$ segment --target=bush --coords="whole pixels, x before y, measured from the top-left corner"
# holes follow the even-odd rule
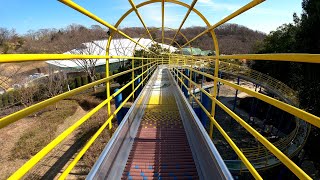
[[[101,73],[101,79],[106,77],[106,73],[102,72],[104,73]],[[110,73],[111,73],[111,72],[110,71]]]
[[[82,86],[81,78],[82,77],[78,76],[76,77],[75,78],[76,86],[77,88]]]
[[[34,87],[33,86],[34,91],[33,100],[36,101],[40,101],[47,98],[46,94],[48,93],[44,93],[47,91],[47,86],[43,84],[39,84],[41,85],[38,85]]]
[[[94,108],[102,102],[101,100],[92,96],[84,95],[77,95],[75,96],[70,99],[75,100],[76,100],[81,107],[85,110],[87,111],[92,109]]]
[[[68,84],[67,83],[63,85],[63,92],[67,92],[68,90]]]
[[[77,103],[74,101],[67,100],[63,100],[56,103],[58,104],[49,106],[42,110],[43,111],[36,119],[35,126],[28,128],[22,135],[19,140],[15,143],[13,149],[12,147],[10,158],[13,159],[28,159],[32,157],[55,138],[55,134],[58,128],[66,119],[68,117],[72,115],[76,112],[77,107]]]
[[[15,103],[14,98],[13,91],[9,91],[11,92],[8,92],[8,102],[11,106],[12,105]]]
[[[0,108],[4,107],[3,106],[2,94],[1,96],[0,94]]]
[[[15,103],[16,103],[21,101],[21,97],[20,99],[21,95],[19,90],[15,90],[14,92],[13,90],[13,95]]]
[[[100,80],[101,78],[101,74],[100,73],[96,73],[95,77],[96,75],[96,80]]]
[[[97,160],[99,156],[105,147],[111,137],[112,133],[115,131],[116,127],[117,126],[113,126],[111,130],[108,129],[108,127],[104,130],[84,155],[83,158],[84,168],[81,170],[88,171],[89,172],[91,168]],[[77,132],[79,132],[76,136],[77,138],[86,139],[87,139],[92,136],[101,126],[107,119],[108,117],[106,109],[103,109],[99,111],[94,115],[86,122],[81,126],[79,128],[80,131]]]
[[[69,86],[70,90],[77,88],[76,87],[75,79],[69,79]]]
[[[84,85],[88,84],[88,76],[83,76],[82,79],[82,85]]]
[[[6,93],[4,93],[2,99],[3,97],[3,107],[5,107],[9,105],[9,101],[8,94]]]

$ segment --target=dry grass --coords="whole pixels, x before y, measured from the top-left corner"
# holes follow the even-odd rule
[[[90,111],[104,100],[104,91],[100,91],[96,93],[88,92],[71,97],[67,100],[63,100],[57,103],[57,110],[55,105],[46,108],[38,112],[36,117],[32,117],[35,121],[34,125],[30,126],[20,137],[14,145],[11,151],[10,159],[15,160],[19,159],[24,160],[30,159],[34,155],[57,136],[60,126],[65,123],[66,119],[75,113],[76,110],[79,105],[86,111]],[[116,127],[113,127],[111,131],[107,127],[100,135],[88,150],[75,168],[75,172],[80,172],[81,176],[76,176],[80,179],[83,175],[88,173],[109,140]],[[105,106],[78,128],[74,135],[74,143],[78,143],[81,142],[77,148],[79,152],[82,147],[93,135],[108,118],[106,107]],[[37,178],[37,173],[32,173],[27,177]],[[39,177],[46,173],[44,168],[41,172]],[[112,109],[114,110],[114,105],[112,105]]]
[[[90,95],[86,94],[79,94],[81,95],[77,95],[69,99],[71,99],[77,101],[78,104],[86,111],[90,110],[97,106],[98,105],[102,102],[102,100]]]
[[[81,167],[81,172],[87,174],[96,161],[106,145],[107,144],[116,128],[114,125],[110,131],[108,127],[109,126],[107,126],[95,141],[82,158],[81,162],[82,166]],[[77,135],[76,136],[77,138],[86,140],[90,139],[93,135],[102,125],[108,118],[107,112],[106,108],[104,108],[99,111],[80,127]]]
[[[39,116],[35,117],[36,119],[35,125],[29,128],[20,138],[16,143],[11,152],[11,159],[29,159],[34,155],[46,145],[55,138],[55,133],[59,125],[64,122],[67,117],[73,115],[77,108],[77,102],[68,100],[63,100],[54,105],[52,105],[44,109]]]

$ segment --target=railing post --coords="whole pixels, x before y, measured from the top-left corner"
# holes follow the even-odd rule
[[[132,81],[136,78],[135,77],[134,70],[132,72]],[[134,84],[136,83],[132,82],[132,93],[134,90],[135,88],[134,87],[135,85]],[[134,63],[134,59],[132,59],[132,69],[134,69]],[[133,92],[132,98],[133,102],[134,101],[134,97],[135,97]]]
[[[235,110],[237,98],[238,92],[238,88],[236,91],[234,102],[233,111],[232,109],[233,113]],[[240,83],[240,78],[238,75],[237,81],[237,85],[241,84]]]
[[[106,88],[107,96],[107,100],[110,96],[110,82],[109,79],[106,83]],[[106,61],[106,78],[109,78],[109,58],[107,58]],[[107,108],[108,116],[112,115],[111,114],[111,107],[110,100],[107,104]],[[111,130],[111,125],[109,127]],[[108,55],[108,50],[107,53]]]
[[[144,59],[142,59],[142,71],[141,69],[142,75],[142,81],[144,78]],[[144,81],[142,85],[143,87],[144,83]]]
[[[192,64],[191,62],[191,67],[189,73],[190,82],[189,80],[189,86],[188,86],[190,90],[190,93],[193,93],[192,92],[192,88],[193,90],[192,86],[192,82],[191,84],[192,79],[192,75],[193,73],[192,68]],[[192,94],[190,94],[189,99],[190,102],[192,102],[192,100],[193,96],[190,95]],[[194,91],[193,92],[194,94]]]
[[[216,98],[217,94],[218,75],[219,69],[219,57],[217,57],[216,61],[215,59],[214,75],[215,79],[214,80],[214,85],[212,94],[213,98],[217,99]],[[211,115],[214,119],[215,116],[215,106],[216,104],[214,100],[212,100],[212,104]],[[210,125],[210,129],[209,133],[211,140],[213,136],[213,123],[211,120]],[[217,56],[219,56],[218,53]]]
[[[186,98],[188,99],[189,96],[188,95],[189,90],[188,92],[189,84],[188,85],[189,81],[186,77],[184,80],[185,81],[183,81],[186,86],[186,87],[182,85],[182,91],[183,91]],[[188,78],[189,74],[189,69],[185,69],[185,74]]]

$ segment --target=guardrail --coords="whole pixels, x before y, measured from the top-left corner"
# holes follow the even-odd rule
[[[0,55],[0,63],[12,62],[35,61],[54,60],[77,59],[106,59],[106,78],[91,83],[41,102],[5,117],[0,120],[0,128],[4,127],[22,118],[47,106],[65,98],[102,83],[106,83],[107,99],[105,100],[61,134],[33,157],[8,179],[19,179],[44,157],[45,155],[96,112],[104,106],[108,105],[108,119],[87,143],[68,167],[59,179],[64,179],[77,162],[105,127],[112,127],[111,120],[114,116],[128,99],[126,99],[116,111],[112,113],[109,102],[125,88],[132,85],[132,92],[130,98],[134,93],[148,78],[159,64],[169,64],[179,82],[191,92],[191,90],[183,81],[185,79],[198,88],[213,101],[211,111],[206,110],[202,104],[196,99],[192,93],[190,94],[204,111],[210,120],[210,130],[209,134],[211,138],[214,125],[235,151],[246,167],[256,179],[263,179],[248,159],[217,122],[214,118],[216,104],[220,107],[249,132],[300,179],[311,179],[308,175],[275,146],[260,134],[237,115],[216,99],[217,93],[217,83],[219,82],[246,93],[293,115],[319,128],[320,126],[320,118],[298,108],[262,94],[229,82],[218,77],[218,73],[219,69],[228,68],[220,60],[229,59],[264,60],[315,63],[320,63],[320,55],[316,54],[266,54],[220,55],[218,41],[215,35],[214,29],[263,2],[265,0],[253,0],[213,25],[210,24],[203,14],[202,14],[194,7],[197,1],[195,0],[189,5],[180,1],[170,0],[148,0],[136,5],[130,0],[131,7],[119,20],[114,26],[103,20],[89,11],[70,0],[59,0],[59,1],[110,29],[110,34],[106,50],[106,55],[78,55],[56,54],[20,54]],[[194,41],[205,34],[210,33],[214,46],[216,56],[200,57],[207,61],[203,61],[194,56],[176,55],[170,55],[169,59],[163,58],[164,54],[156,54],[118,28],[121,23],[130,13],[135,12],[152,40],[153,40],[151,35],[138,11],[139,8],[155,3],[161,3],[162,30],[161,39],[163,43],[165,39],[164,24],[165,3],[171,3],[188,9],[171,43],[175,40],[191,11],[201,18],[208,28],[190,40],[179,46],[181,48],[191,44]],[[109,56],[109,49],[111,41],[115,33],[119,34],[123,37],[128,39],[143,49],[157,58],[122,56]],[[111,58],[141,60],[148,59],[150,62],[123,72],[109,76],[109,65],[108,60]],[[201,74],[214,80],[214,86],[212,95],[205,91],[178,69],[181,65],[195,73]],[[131,81],[114,94],[110,95],[110,80],[129,72],[133,73]],[[286,88],[282,89],[277,81],[273,79],[267,79],[254,71],[250,71],[247,75],[260,81],[267,81],[275,87],[279,86],[281,92],[286,92],[287,95],[295,95]],[[210,62],[214,63],[214,70],[213,74],[209,74],[198,71],[193,68],[197,63],[203,66]],[[137,87],[134,86],[134,81],[141,76],[143,79]],[[143,67],[142,72],[135,79],[134,71]],[[240,67],[239,72],[243,71]]]
[[[226,133],[214,118],[215,112],[214,108],[216,104],[232,117],[236,121],[258,140],[269,151],[276,157],[294,173],[300,178],[311,178],[273,144],[271,143],[264,137],[241,118],[218,100],[216,99],[217,83],[219,82],[231,87],[235,89],[246,93],[252,96],[276,107],[291,114],[316,126],[320,128],[320,118],[286,103],[257,92],[222,79],[217,76],[219,68],[219,63],[222,63],[217,59],[215,59],[215,69],[214,75],[209,74],[197,70],[193,67],[200,67],[195,65],[200,61],[192,59],[197,59],[197,57],[183,57],[185,65],[181,66],[180,62],[180,58],[175,61],[172,59],[175,57],[171,57],[171,62],[176,62],[176,64],[171,64],[173,71],[174,75],[187,90],[194,100],[206,114],[210,120],[210,129],[209,133],[212,138],[213,124],[215,126],[231,146],[247,168],[255,178],[259,179],[261,178],[254,167],[249,161],[242,151],[236,146],[232,140]],[[187,69],[192,73],[200,74],[214,80],[214,89],[212,95],[203,89],[200,85],[193,81],[191,77],[189,77],[182,72],[183,68]],[[209,97],[212,101],[212,109],[210,113],[195,96],[192,92],[191,84],[197,88],[203,93]],[[268,152],[263,149],[262,150],[256,153],[262,153],[268,156]],[[318,56],[317,62],[320,62],[320,56]],[[193,60],[195,62],[189,64],[190,60]],[[186,85],[184,82],[185,78],[188,82]],[[283,142],[278,142],[280,143],[275,145],[281,145]],[[254,157],[258,155],[254,153]],[[295,135],[291,134],[290,137]],[[270,55],[271,57],[274,55]],[[277,59],[276,57],[273,59]]]
[[[65,178],[79,160],[92,144],[99,135],[107,126],[111,129],[112,125],[111,121],[128,100],[132,97],[139,87],[141,87],[146,80],[150,77],[161,60],[153,58],[127,57],[128,58],[138,60],[140,61],[140,66],[136,67],[132,67],[132,69],[112,75],[102,79],[69,91],[38,103],[0,119],[0,129],[16,121],[50,105],[97,85],[110,82],[113,79],[128,73],[132,73],[133,79],[110,96],[87,114],[84,116],[58,136],[51,142],[29,160],[13,174],[8,179],[19,179],[26,173],[59,144],[69,135],[85,122],[93,115],[103,107],[111,102],[111,100],[119,94],[126,88],[132,85],[132,91],[129,95],[113,113],[109,113],[106,121],[91,138],[77,155],[73,161],[69,165],[60,178]],[[24,61],[35,60],[42,60],[53,59],[58,60],[65,59],[62,57],[67,57],[68,59],[89,58],[95,58],[98,56],[76,55],[71,56],[49,55],[30,55],[26,54],[24,57]],[[1,55],[1,61],[11,62],[15,61],[19,61],[21,56]],[[135,86],[134,84],[139,78],[143,78],[139,84]],[[134,73],[141,69],[141,73],[139,75]],[[143,61],[151,61],[148,63],[143,63]],[[99,56],[99,58],[106,58],[103,56]],[[106,90],[110,92],[110,87]]]

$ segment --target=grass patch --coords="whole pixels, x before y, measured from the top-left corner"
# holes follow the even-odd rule
[[[86,111],[88,111],[94,108],[98,105],[104,100],[105,100],[105,93],[106,95],[105,89],[100,88],[95,92],[88,92],[75,95],[67,99],[70,100],[74,100]]]
[[[49,143],[55,138],[55,133],[59,125],[63,123],[66,118],[74,114],[78,106],[76,102],[72,100],[63,100],[54,105],[52,105],[47,107],[42,110],[40,115],[34,118],[38,119],[33,127],[28,129],[20,138],[15,145],[11,152],[11,159],[29,159],[33,156]]]
[[[111,137],[111,136],[116,129],[114,125],[117,123],[113,123],[113,128],[109,131],[108,125],[105,129],[99,136],[88,150],[84,155],[82,158],[83,164],[81,171],[84,173],[89,173],[90,170],[96,161]],[[104,108],[100,110],[81,126],[80,127],[77,135],[77,138],[90,139],[93,135],[102,125],[108,118],[106,106]],[[114,118],[113,122],[116,120]]]

